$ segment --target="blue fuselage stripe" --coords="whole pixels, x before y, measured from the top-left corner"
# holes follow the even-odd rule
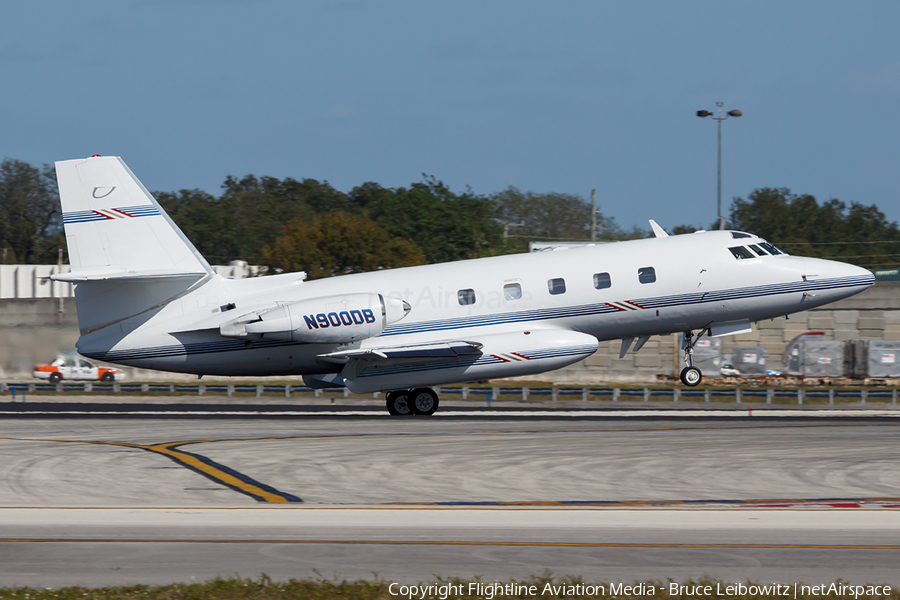
[[[454,318],[404,324],[390,325],[382,332],[381,337],[469,328],[496,325],[626,312],[605,303],[593,303],[587,305],[530,310],[517,312]],[[800,292],[844,288],[870,285],[874,277],[863,275],[853,277],[775,284],[734,289],[637,299],[629,301],[646,309],[682,306]],[[294,345],[302,345],[295,342],[277,341],[255,342],[249,346],[239,340],[223,340],[211,342],[180,344],[151,348],[113,350],[103,353],[91,353],[90,357],[111,362],[195,355]]]
[[[452,318],[414,323],[390,325],[382,332],[381,337],[433,331],[438,331],[553,319],[616,313],[623,311],[606,303],[595,303],[586,305],[532,310],[513,313],[505,313]],[[639,299],[628,301],[647,309],[653,309],[750,298],[800,292],[871,285],[871,276],[862,276],[814,281],[806,281],[724,290]]]

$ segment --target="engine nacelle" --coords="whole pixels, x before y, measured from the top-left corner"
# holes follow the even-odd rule
[[[243,338],[249,340],[278,340],[311,343],[348,343],[379,335],[387,325],[404,318],[411,308],[408,303],[398,298],[385,298],[380,294],[358,293],[309,299],[247,314],[220,326],[220,332],[223,336]]]

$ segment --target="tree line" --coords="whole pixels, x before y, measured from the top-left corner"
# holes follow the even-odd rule
[[[370,181],[345,192],[336,190],[325,180],[247,176],[226,178],[218,196],[197,189],[153,194],[202,254],[212,263],[225,264],[234,259],[267,266],[272,271],[305,271],[313,278],[379,269],[523,252],[530,240],[590,240],[591,206],[583,197],[573,194],[525,192],[511,186],[497,194],[477,194],[470,189],[455,191],[430,175],[406,187],[388,188]],[[759,188],[744,198],[733,199],[728,227],[760,234],[791,253],[837,259],[871,268],[897,266],[900,253],[900,229],[875,206],[833,199],[820,203],[811,195],[795,194],[784,188]],[[58,194],[52,166],[36,167],[20,160],[7,159],[0,163],[0,248],[5,263],[56,263],[58,248],[65,248]],[[597,239],[607,241],[641,238],[651,234],[637,226],[624,230],[612,218],[597,214]],[[678,225],[672,233],[694,232],[694,227]]]

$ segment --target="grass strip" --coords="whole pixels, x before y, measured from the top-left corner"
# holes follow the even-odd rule
[[[533,576],[524,580],[493,581],[436,578],[433,582],[422,583],[395,582],[378,578],[370,581],[363,580],[291,579],[285,582],[278,582],[263,574],[258,579],[240,578],[218,578],[204,583],[174,584],[159,586],[138,585],[97,588],[67,587],[58,589],[14,588],[0,588],[0,600],[285,600],[289,599],[328,600],[386,600],[390,599],[449,600],[486,600],[542,598],[571,600],[580,598],[628,600],[649,599],[683,600],[705,598],[744,600],[766,600],[786,597],[804,600],[833,599],[900,599],[900,591],[886,586],[860,585],[838,580],[832,583],[809,585],[743,581],[733,582],[706,578],[678,583],[668,580],[651,580],[630,583],[586,582],[579,577]]]

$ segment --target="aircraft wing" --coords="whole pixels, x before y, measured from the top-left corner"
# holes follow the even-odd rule
[[[351,358],[376,357],[384,359],[409,358],[445,358],[469,355],[476,355],[481,354],[482,343],[461,340],[422,344],[371,348],[342,351],[318,355],[319,360],[341,364],[348,362]]]
[[[444,340],[422,344],[394,345],[341,351],[318,355],[319,360],[343,366],[340,373],[303,376],[310,387],[345,386],[355,393],[415,388],[421,386],[463,381],[485,380],[506,377],[528,375],[572,364],[594,353],[598,347],[598,339],[588,334],[567,330],[548,328],[499,333],[479,334],[478,341],[460,340]]]

